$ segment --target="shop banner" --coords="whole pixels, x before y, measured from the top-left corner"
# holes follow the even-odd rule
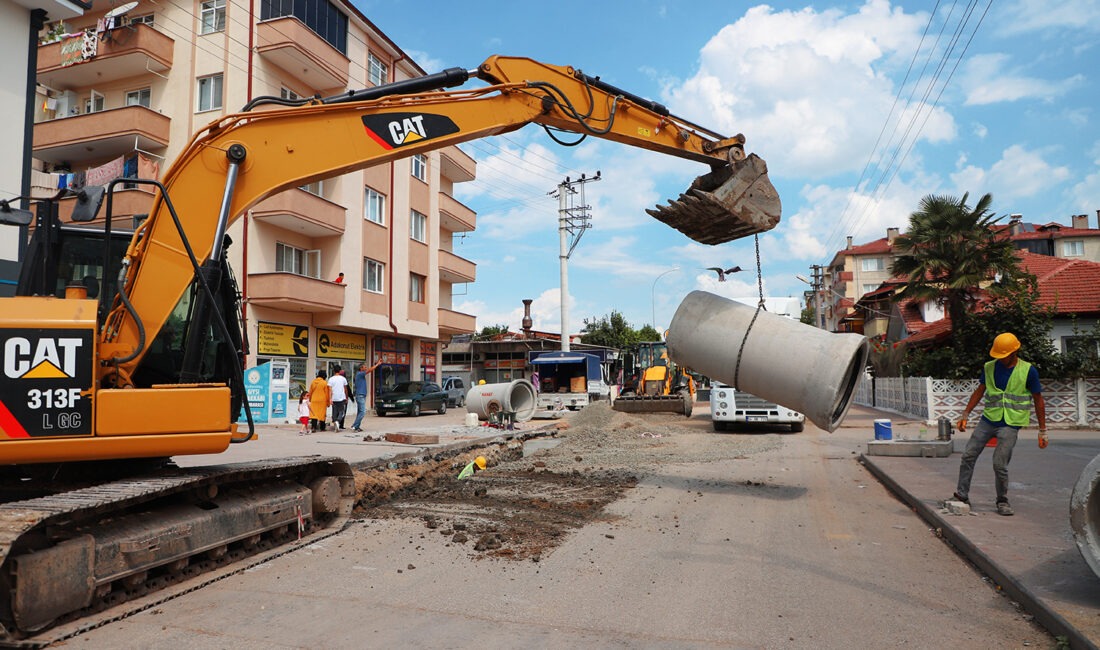
[[[309,326],[291,325],[263,322],[258,322],[257,353],[262,356],[308,357],[309,337]]]
[[[331,330],[317,328],[317,357],[322,358],[344,360],[356,360],[365,361],[367,349],[365,335]]]

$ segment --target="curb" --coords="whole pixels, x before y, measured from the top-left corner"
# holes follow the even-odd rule
[[[872,460],[864,454],[860,454],[859,461],[882,483],[904,503],[914,509],[920,517],[937,529],[944,540],[963,554],[979,571],[988,576],[1054,637],[1065,636],[1073,649],[1097,650],[1097,646],[1059,614],[1050,608],[1019,581],[1000,567],[983,551],[975,545],[956,528],[942,517],[939,512],[907,491]]]

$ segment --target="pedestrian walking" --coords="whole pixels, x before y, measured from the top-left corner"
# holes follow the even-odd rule
[[[311,384],[308,391],[310,426],[312,432],[324,431],[326,427],[326,411],[331,402],[331,392],[326,380],[327,374],[323,369],[318,371],[316,377]]]
[[[1032,364],[1019,358],[1020,342],[1014,334],[1006,331],[995,338],[990,353],[993,360],[986,363],[978,386],[972,394],[962,416],[957,423],[960,432],[965,431],[968,415],[984,397],[983,413],[967,444],[961,460],[957,487],[953,499],[969,504],[969,491],[975,463],[989,441],[994,437],[997,441],[993,456],[997,513],[1006,517],[1014,514],[1007,497],[1008,485],[1008,467],[1020,428],[1027,426],[1030,421],[1030,407],[1033,402],[1038,422],[1038,444],[1043,449],[1048,443],[1045,407],[1038,371]]]
[[[375,369],[382,365],[382,361],[379,361],[373,365],[368,367],[365,362],[359,365],[359,369],[354,376],[353,385],[357,411],[355,419],[353,423],[352,430],[356,432],[362,432],[361,425],[366,409],[366,399],[368,394],[369,378]]]
[[[334,431],[338,432],[344,428],[344,423],[348,401],[349,391],[348,383],[343,370],[340,366],[336,366],[333,374],[328,380],[328,385],[331,391],[332,419],[334,427]]]

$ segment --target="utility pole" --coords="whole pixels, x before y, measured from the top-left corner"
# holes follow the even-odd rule
[[[559,204],[558,214],[560,277],[561,351],[566,352],[570,351],[569,331],[568,296],[568,275],[567,262],[586,229],[591,228],[589,212],[591,208],[585,201],[584,188],[586,183],[601,180],[600,170],[594,177],[587,177],[583,173],[579,180],[572,180],[568,177],[552,191],[548,195],[558,198]]]
[[[821,309],[821,293],[823,286],[823,266],[815,264],[811,266],[813,284],[815,308],[815,318],[817,325],[820,329],[825,329],[824,322],[824,315]]]

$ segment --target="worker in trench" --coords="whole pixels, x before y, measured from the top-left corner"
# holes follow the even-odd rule
[[[478,471],[486,470],[487,462],[485,456],[478,456],[464,467],[457,477],[458,480],[464,480],[474,475]]]

